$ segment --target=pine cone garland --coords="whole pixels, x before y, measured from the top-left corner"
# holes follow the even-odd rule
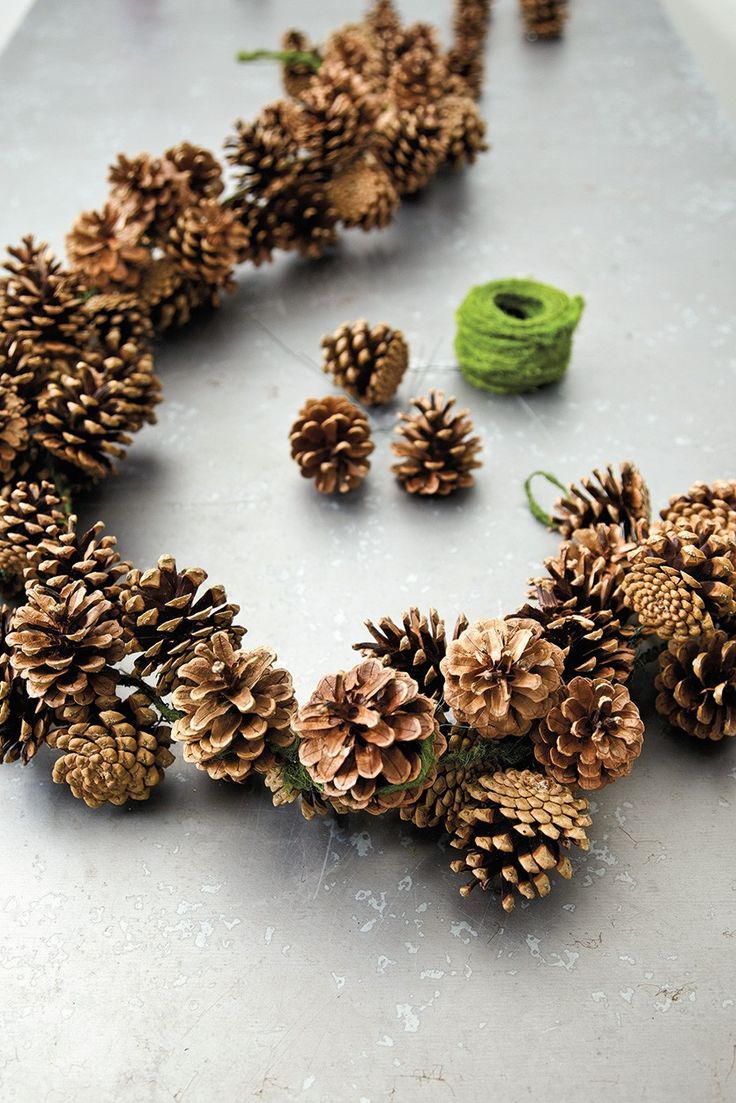
[[[567,681],[577,675],[626,683],[634,668],[636,651],[631,642],[631,631],[624,627],[611,610],[588,607],[580,607],[570,611],[548,604],[537,607],[526,604],[513,616],[531,619],[542,625],[544,638],[561,649],[564,655],[563,679]]]
[[[379,165],[371,154],[367,154],[334,175],[326,185],[328,199],[339,221],[348,228],[358,227],[365,231],[383,228],[389,225],[400,203],[399,196],[387,171]]]
[[[6,374],[0,377],[0,479],[15,481],[17,475],[23,472],[23,457],[29,443],[28,406],[15,390],[12,379]]]
[[[237,187],[249,199],[267,199],[276,193],[287,190],[295,183],[300,172],[299,145],[285,125],[285,103],[279,102],[264,108],[252,123],[236,122],[236,133],[225,143],[229,162],[238,168]]]
[[[11,662],[14,672],[26,681],[29,698],[41,700],[48,708],[57,709],[70,702],[82,705],[89,704],[97,697],[108,696],[114,689],[115,680],[109,667],[123,658],[122,628],[116,618],[116,610],[100,591],[89,592],[82,581],[68,583],[59,590],[34,584],[27,590],[27,604],[15,611],[7,641],[12,650]]]
[[[525,618],[509,618],[505,620],[492,619],[476,622],[449,644],[440,668],[445,680],[445,700],[457,720],[475,728],[483,738],[496,739],[509,735],[524,735],[530,730],[533,721],[544,715],[555,701],[561,686],[564,657],[562,650],[544,638],[542,627],[533,620]]]
[[[414,606],[402,615],[402,624],[398,625],[389,617],[382,618],[377,625],[367,619],[365,624],[374,640],[354,644],[353,649],[360,652],[367,658],[377,658],[385,665],[408,674],[416,681],[422,693],[435,699],[443,695],[444,679],[439,666],[446,653],[447,647],[445,623],[435,609],[431,608],[427,617]],[[451,639],[456,639],[468,626],[467,618],[461,614],[455,625]]]
[[[660,515],[664,521],[676,524],[682,524],[691,531],[703,523],[712,523],[717,530],[730,532],[736,534],[736,480],[719,480],[710,485],[700,482],[695,483],[685,495],[673,497],[666,508],[662,510]]]
[[[276,655],[271,649],[263,646],[250,651],[235,649],[227,632],[221,632],[197,645],[194,658],[182,665],[179,672],[179,683],[173,694],[173,704],[185,714],[175,723],[172,734],[174,740],[184,744],[184,758],[216,779],[244,782],[253,770],[264,773],[275,765],[274,753],[295,742],[291,724],[296,707],[291,677],[287,671],[274,666]]]
[[[89,718],[54,731],[49,738],[49,745],[64,752],[54,765],[53,781],[60,784],[66,783],[75,798],[83,800],[88,807],[97,808],[106,803],[120,806],[131,800],[140,801],[148,799],[152,790],[163,781],[165,768],[175,760],[169,750],[169,728],[159,726],[155,713],[142,693],[135,693],[124,700],[116,700],[113,707],[94,710]]]
[[[61,502],[53,485],[49,482],[35,483],[19,482],[8,496],[0,497],[0,571],[5,589],[17,590],[22,588],[24,573],[32,561],[32,556],[45,537],[56,537],[66,528],[67,520],[61,508]]]
[[[199,199],[216,199],[224,189],[222,166],[212,152],[204,148],[185,141],[174,146],[166,151],[164,157],[184,179],[188,191]]]
[[[11,613],[7,606],[0,606],[0,763],[21,760],[23,764],[27,764],[46,740],[51,720],[51,713],[37,700],[29,698],[26,685],[22,678],[15,676],[10,663],[10,655],[6,641]]]
[[[308,702],[297,713],[295,729],[300,738],[299,759],[327,798],[336,799],[352,810],[379,814],[389,809],[413,802],[434,779],[437,759],[446,746],[434,716],[435,703],[419,693],[417,685],[408,675],[383,666],[378,660],[368,659],[351,670],[323,677]]]
[[[217,287],[229,288],[232,278],[232,272],[247,244],[247,235],[234,210],[221,206],[215,199],[204,199],[197,204],[184,209],[178,217],[164,244],[164,251],[180,268],[183,273],[194,281]]]
[[[547,871],[555,870],[567,880],[572,876],[572,866],[564,851],[572,844],[586,851],[589,845],[585,828],[591,824],[587,800],[575,797],[569,789],[537,773],[529,771],[508,770],[484,776],[467,787],[473,803],[462,811],[451,845],[464,853],[450,865],[454,872],[471,874],[473,879],[461,886],[460,893],[466,897],[477,884],[485,891],[498,881],[503,909],[511,912],[515,904],[514,891],[528,900],[547,895],[551,888]]]
[[[531,37],[537,39],[552,39],[561,37],[568,14],[567,0],[520,0],[522,15],[526,32]]]
[[[441,113],[437,106],[428,104],[419,106],[413,110],[389,111],[382,116],[373,150],[391,177],[400,196],[414,194],[424,187],[446,159],[450,133],[443,125]]]
[[[159,159],[143,153],[133,158],[121,154],[109,170],[108,180],[111,186],[110,199],[116,207],[132,212],[133,217],[145,227],[146,238],[157,243],[164,237],[175,220],[182,205],[186,202],[187,191],[185,178],[169,159]]]
[[[666,650],[659,656],[659,672],[654,683],[658,693],[655,703],[657,711],[675,727],[698,739],[716,741],[736,735],[736,641],[723,631],[715,631],[694,639],[670,641]]]
[[[428,397],[415,398],[411,401],[417,412],[409,414],[401,413],[397,432],[401,439],[392,443],[392,450],[400,461],[391,468],[401,484],[408,493],[424,496],[445,496],[474,485],[473,470],[482,466],[477,456],[481,449],[480,438],[468,435],[474,430],[467,411],[458,412],[452,409],[456,401],[454,397],[447,399],[441,391],[431,390]]]
[[[285,104],[283,117],[287,128],[296,142],[306,150],[321,167],[335,166],[354,157],[368,146],[372,130],[379,113],[380,105],[369,84],[358,73],[336,64],[329,66],[323,65],[309,85],[300,95],[299,102]]]
[[[402,333],[383,323],[371,328],[365,319],[352,323],[345,323],[333,334],[322,337],[323,370],[332,376],[336,384],[367,405],[386,404],[394,396],[408,366],[408,346]]]
[[[547,775],[563,785],[576,786],[586,790],[596,790],[629,774],[642,749],[644,729],[636,704],[632,701],[625,686],[600,679],[576,677],[567,684],[564,696],[546,715],[532,733],[537,761],[543,766]]]
[[[303,477],[315,479],[316,490],[326,494],[351,492],[359,487],[371,466],[368,458],[374,447],[370,434],[370,426],[366,417],[352,402],[341,396],[327,396],[321,399],[310,399],[304,405],[290,432],[291,455],[299,465]]]
[[[620,465],[620,473],[615,473],[612,464],[602,470],[595,469],[591,475],[581,479],[581,487],[571,486],[567,496],[558,500],[553,510],[553,521],[560,531],[564,539],[569,539],[576,530],[590,528],[600,523],[618,525],[627,539],[636,537],[638,521],[649,521],[651,515],[649,491],[638,469],[628,461]]]
[[[142,267],[149,258],[149,251],[142,243],[147,223],[128,208],[108,202],[102,212],[86,211],[79,216],[66,239],[68,257],[72,269],[83,277],[88,284],[102,291],[136,287],[140,281]]]

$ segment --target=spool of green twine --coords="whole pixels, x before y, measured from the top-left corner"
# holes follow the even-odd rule
[[[504,279],[473,287],[458,309],[455,351],[463,376],[474,386],[499,394],[514,394],[530,391],[560,379],[564,375],[570,359],[573,334],[582,313],[585,301],[579,296],[569,296],[555,287],[525,279]]]

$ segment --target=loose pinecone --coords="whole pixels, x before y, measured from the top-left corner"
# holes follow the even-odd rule
[[[290,62],[282,65],[282,81],[284,88],[288,95],[298,98],[310,85],[316,74],[312,66],[303,62]],[[303,32],[292,29],[286,31],[281,37],[281,50],[286,51],[297,51],[303,53],[311,53],[319,57],[319,52],[316,47]]]
[[[81,705],[88,705],[97,697],[109,696],[114,690],[115,680],[110,667],[123,657],[122,626],[118,623],[116,610],[100,591],[89,592],[82,581],[71,581],[59,589],[33,584],[27,590],[27,604],[15,611],[7,641],[12,649],[11,662],[15,673],[26,680],[28,696],[39,700],[53,710],[71,702]]]
[[[172,734],[174,740],[184,744],[184,758],[216,779],[244,782],[253,769],[263,774],[275,765],[275,752],[295,742],[291,725],[296,706],[291,677],[288,671],[274,666],[276,655],[270,648],[260,647],[250,651],[235,649],[227,632],[220,632],[195,646],[195,657],[182,665],[179,671],[179,683],[173,694],[173,704],[185,714],[175,723]]]
[[[52,714],[37,700],[33,700],[28,696],[26,684],[22,678],[15,676],[10,663],[10,653],[6,641],[11,613],[7,606],[0,606],[0,763],[21,760],[24,765],[34,756],[40,746],[46,741]]]
[[[159,559],[157,567],[145,572],[132,570],[120,598],[129,653],[138,653],[134,665],[135,673],[145,677],[156,673],[159,692],[166,693],[175,685],[181,665],[194,657],[196,644],[209,639],[216,631],[227,630],[234,643],[241,638],[246,629],[232,624],[240,606],[226,603],[226,594],[223,586],[214,586],[199,592],[208,575],[202,568],[189,568],[179,571],[174,557],[165,555]]]
[[[485,139],[486,125],[472,97],[459,95],[450,95],[442,98],[439,104],[440,119],[446,136],[445,161],[452,167],[458,167],[464,164],[472,164],[479,153],[486,151],[489,147]]]
[[[360,486],[370,467],[368,457],[374,449],[367,417],[351,402],[342,396],[327,396],[321,399],[309,399],[302,408],[290,432],[291,455],[299,465],[303,477],[314,478],[317,490],[325,494],[350,492]]]
[[[446,62],[441,55],[423,45],[417,44],[400,56],[393,65],[388,80],[388,93],[395,108],[399,110],[414,110],[417,106],[436,103],[444,96],[448,73]]]
[[[526,32],[531,37],[537,39],[551,39],[560,37],[563,33],[564,25],[568,15],[568,9],[567,0],[520,0],[522,16]]]
[[[9,495],[0,497],[0,572],[5,589],[20,590],[23,586],[23,573],[32,561],[33,554],[45,537],[54,538],[64,531],[67,522],[61,507],[61,502],[52,483],[30,483],[20,482]]]
[[[391,177],[400,196],[414,194],[424,187],[446,159],[449,136],[449,132],[443,125],[440,109],[435,105],[427,104],[410,111],[406,110],[386,112],[382,117],[373,150]]]
[[[354,644],[353,649],[360,652],[367,658],[377,658],[385,665],[408,674],[416,681],[422,693],[434,699],[443,697],[444,679],[439,666],[446,653],[447,647],[445,623],[434,608],[430,608],[428,616],[421,614],[415,606],[402,615],[402,625],[398,625],[389,617],[382,618],[376,626],[370,619],[364,622],[374,640]],[[462,614],[455,624],[452,639],[456,639],[468,626],[467,618]]]
[[[446,745],[436,722],[434,702],[419,693],[417,683],[406,674],[383,666],[378,660],[367,659],[349,671],[326,676],[297,715],[295,729],[300,737],[299,759],[327,798],[337,799],[349,809],[377,814],[416,800],[424,788],[432,784],[436,771],[436,762]]]
[[[718,530],[736,533],[736,480],[727,481],[719,480],[710,485],[700,482],[695,483],[686,494],[673,497],[666,508],[662,510],[660,516],[667,522],[684,525],[691,530],[704,522],[711,522]]]
[[[277,192],[285,190],[295,183],[300,171],[299,146],[285,124],[285,102],[278,102],[264,108],[256,119],[250,124],[239,120],[235,123],[236,132],[226,143],[228,161],[240,170],[237,177],[237,187],[247,199],[267,199]]]
[[[402,439],[392,442],[392,450],[400,461],[391,468],[406,492],[423,496],[445,496],[474,484],[473,470],[481,467],[481,462],[476,458],[482,447],[479,437],[468,435],[474,430],[467,411],[453,411],[455,397],[446,398],[441,391],[431,390],[428,397],[422,397],[411,400],[417,413],[401,413],[397,432]]]
[[[470,626],[448,645],[447,654],[439,666],[445,679],[445,699],[457,720],[474,727],[483,738],[496,739],[509,735],[524,735],[530,730],[533,721],[543,716],[553,704],[560,689],[565,657],[562,650],[544,638],[542,627],[533,620],[524,618],[482,620]]]
[[[655,704],[658,712],[675,727],[699,739],[719,741],[725,737],[736,736],[736,640],[721,631],[715,631],[695,639],[670,641],[666,650],[659,656],[659,672],[654,683],[658,692]]]
[[[626,604],[637,614],[643,632],[658,634],[662,638],[684,639],[711,631],[719,621],[725,621],[736,613],[736,537],[728,533],[719,533],[712,524],[704,523],[696,534],[679,525],[666,524],[636,549],[621,584]]]
[[[637,707],[625,686],[596,678],[576,677],[567,684],[564,696],[542,719],[531,735],[535,745],[535,757],[549,776],[559,783],[588,790],[598,789],[629,774],[642,749],[644,729]]]
[[[512,911],[515,903],[514,890],[527,899],[546,895],[551,887],[546,871],[554,869],[568,880],[573,871],[568,857],[562,853],[573,843],[584,851],[590,846],[584,829],[591,824],[587,800],[575,797],[569,789],[537,773],[530,771],[509,770],[484,776],[467,787],[473,803],[460,812],[460,820],[450,844],[464,855],[450,864],[454,872],[471,874],[473,879],[462,886],[459,892],[467,897],[477,883],[486,891],[498,880],[503,910]]]
[[[366,154],[334,175],[326,185],[327,196],[339,220],[348,228],[359,227],[365,231],[384,228],[389,225],[400,204],[399,196],[389,174],[376,160],[372,154]]]
[[[66,239],[68,257],[72,269],[83,277],[87,283],[101,291],[137,287],[141,278],[141,269],[149,258],[149,251],[142,243],[147,225],[129,209],[108,201],[102,212],[86,211],[78,217]]]
[[[365,319],[352,323],[345,323],[333,334],[322,337],[323,370],[332,376],[336,384],[367,405],[386,404],[394,396],[408,365],[408,346],[402,332],[382,323],[371,328]]]
[[[561,649],[564,655],[563,680],[567,681],[576,675],[625,683],[633,671],[637,651],[631,642],[631,631],[623,626],[612,610],[584,606],[571,611],[548,604],[537,607],[527,604],[511,616],[527,618],[536,621],[542,626],[544,638]]]
[[[18,394],[9,375],[5,374],[0,377],[0,477],[4,481],[15,481],[18,475],[24,473],[24,455],[28,447],[29,438],[28,408],[25,402]]]
[[[615,474],[612,464],[603,470],[594,470],[591,475],[581,479],[581,487],[571,486],[567,496],[558,500],[553,508],[553,521],[560,531],[564,539],[569,539],[576,530],[590,528],[600,523],[618,525],[627,539],[637,535],[637,521],[649,521],[651,515],[649,491],[638,469],[631,463],[625,462],[620,465],[620,474]]]
[[[184,175],[178,171],[172,161],[153,157],[145,152],[131,159],[121,153],[109,171],[108,180],[111,186],[110,199],[117,208],[131,212],[134,219],[145,227],[146,238],[157,244],[164,238],[176,219],[181,208],[189,198]]]
[[[182,272],[196,282],[227,288],[231,285],[233,270],[247,244],[247,234],[237,217],[237,212],[222,206],[214,199],[205,199],[183,210],[170,231],[164,246],[165,252],[180,268]]]
[[[122,805],[131,800],[140,801],[148,799],[152,789],[163,781],[164,770],[175,760],[169,750],[169,729],[158,724],[156,715],[143,693],[134,693],[125,700],[113,699],[114,706],[94,710],[88,717],[52,732],[48,740],[50,746],[65,753],[54,763],[53,782],[67,784],[75,798],[83,800],[88,807],[97,808],[106,803]]]
[[[284,122],[297,143],[313,156],[320,166],[334,166],[351,159],[367,147],[380,109],[380,102],[373,92],[370,83],[357,73],[338,64],[329,66],[323,65],[308,86],[301,94],[298,103],[286,103],[284,107]]]
[[[76,528],[76,517],[71,517],[65,532],[57,529],[37,542],[29,556],[29,577],[47,587],[59,590],[70,581],[81,580],[89,593],[101,592],[112,605],[117,604],[122,590],[122,582],[131,570],[131,565],[120,558],[115,537],[104,533],[104,523],[98,522],[84,532],[78,532]]]
[[[218,197],[224,189],[222,166],[212,152],[204,148],[185,141],[176,145],[165,152],[164,157],[183,176],[189,192],[199,199],[213,199]]]
[[[153,337],[153,327],[150,316],[143,301],[140,299],[140,286],[135,293],[102,293],[91,296],[84,304],[84,313],[89,319],[91,327],[97,342],[105,355],[118,355],[126,345],[133,345],[139,349],[147,348]]]

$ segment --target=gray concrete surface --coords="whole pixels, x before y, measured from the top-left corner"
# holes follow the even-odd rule
[[[512,6],[500,4],[492,35],[485,109],[495,149],[466,175],[441,178],[383,234],[347,236],[335,255],[315,265],[287,257],[269,269],[243,272],[239,291],[218,315],[168,343],[158,356],[166,398],[157,427],[141,433],[119,475],[84,506],[86,518],[104,518],[129,557],[146,567],[164,550],[205,567],[241,603],[251,642],[273,643],[304,695],[322,672],[348,664],[363,618],[434,602],[447,617],[501,613],[523,601],[526,580],[556,543],[526,512],[520,482],[537,465],[574,479],[599,463],[631,456],[647,474],[657,503],[697,480],[734,475],[734,138],[653,0],[592,0],[578,7],[564,43],[540,47],[522,41]],[[504,918],[494,897],[459,898],[443,844],[386,818],[304,824],[294,809],[273,811],[266,796],[218,785],[177,762],[159,796],[146,806],[90,812],[49,781],[49,759],[0,773],[3,870],[0,897],[0,1093],[3,1103],[208,1100],[398,1101],[727,1100],[736,1097],[734,804],[736,772],[733,749],[696,747],[662,730],[639,686],[648,721],[646,747],[633,776],[596,796],[592,849],[547,899]],[[116,151],[158,150],[183,137],[217,147],[236,114],[249,115],[279,91],[275,71],[231,63],[234,48],[274,42],[282,28],[299,21],[318,34],[360,11],[358,4],[245,0],[132,2],[39,0],[2,61],[0,104],[3,140],[1,235],[12,242],[30,229],[58,244],[79,208],[102,201],[106,165]],[[364,492],[347,502],[321,501],[288,460],[287,428],[303,399],[330,389],[315,368],[320,334],[356,316],[389,320],[409,334],[414,364],[400,399],[438,383],[467,403],[485,442],[485,464],[473,493],[438,505],[407,499],[388,474],[391,410],[377,415],[375,468]],[[509,274],[539,276],[588,299],[565,383],[535,396],[499,401],[467,388],[452,368],[453,310],[471,283]],[[448,22],[448,2],[406,3],[407,14]]]

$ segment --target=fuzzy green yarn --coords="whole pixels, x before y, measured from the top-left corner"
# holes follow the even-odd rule
[[[457,310],[457,329],[455,351],[463,376],[474,386],[499,394],[514,394],[530,391],[560,379],[564,375],[570,360],[573,334],[582,313],[585,301],[579,296],[571,296],[552,286],[525,279],[504,279],[473,287]]]

